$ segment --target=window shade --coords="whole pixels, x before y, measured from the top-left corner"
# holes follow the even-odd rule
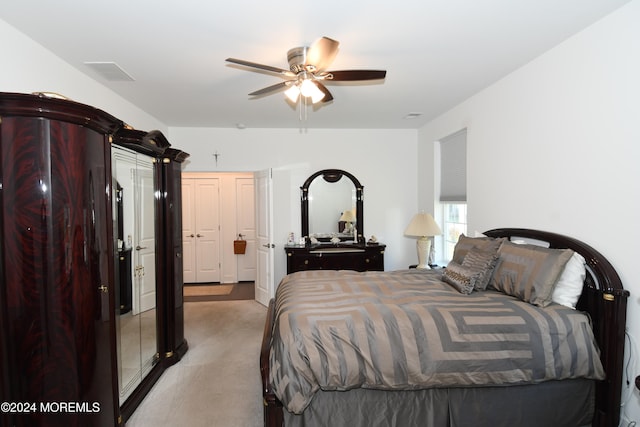
[[[466,202],[466,140],[467,133],[465,129],[440,140],[441,167],[441,176],[440,201],[447,202]]]

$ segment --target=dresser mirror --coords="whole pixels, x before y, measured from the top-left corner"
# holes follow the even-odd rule
[[[301,206],[302,236],[308,238],[312,237],[320,242],[329,242],[338,239],[342,242],[355,241],[364,243],[363,214],[363,187],[355,177],[346,171],[335,169],[325,169],[315,173],[308,178],[301,188]]]
[[[116,321],[118,372],[120,404],[122,405],[158,361],[156,298],[155,237],[155,192],[153,162],[152,157],[113,145],[112,150],[113,199],[114,203],[113,213],[116,256]]]

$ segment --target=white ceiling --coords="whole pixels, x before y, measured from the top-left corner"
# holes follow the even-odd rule
[[[417,128],[629,1],[625,0],[352,0],[296,1],[108,0],[21,0],[4,2],[0,10],[0,18],[76,67],[169,126],[211,127],[294,128],[300,127],[299,112],[285,101],[281,92],[255,99],[249,98],[248,93],[282,81],[281,77],[227,64],[224,59],[232,57],[288,69],[286,54],[289,48],[310,44],[323,35],[340,41],[340,50],[330,69],[386,69],[386,80],[373,84],[327,84],[335,100],[309,111],[305,128]],[[133,77],[134,81],[109,81],[87,66],[85,62],[114,62]],[[421,113],[420,118],[404,119],[410,113]]]

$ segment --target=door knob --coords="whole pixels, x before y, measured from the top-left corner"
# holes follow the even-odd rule
[[[104,293],[108,293],[108,287],[104,285],[102,285],[97,288]]]
[[[192,238],[195,237],[194,234],[190,234],[189,238],[190,237]]]
[[[136,245],[136,250],[140,251],[139,250],[147,249],[147,247],[142,247],[138,245],[137,247]]]
[[[275,244],[263,244],[262,246],[266,248],[275,248]]]
[[[204,237],[202,235],[198,233],[197,236],[198,237]]]

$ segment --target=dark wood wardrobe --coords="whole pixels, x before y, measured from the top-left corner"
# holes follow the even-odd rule
[[[0,404],[0,426],[115,426],[123,424],[165,369],[179,360],[187,350],[183,324],[180,165],[189,155],[172,148],[161,132],[134,130],[118,119],[101,110],[76,102],[39,95],[0,93]],[[134,324],[134,331],[142,322],[151,323],[150,357],[144,358],[126,346],[124,326]],[[148,220],[144,226],[129,216],[128,200],[138,200],[138,192],[151,201],[140,208]],[[117,181],[114,161],[117,156],[131,160],[133,179],[125,173]],[[135,239],[141,227],[151,235],[149,248],[141,246]],[[132,309],[124,302],[123,290],[134,285]],[[153,289],[143,296],[135,288],[137,280]],[[125,394],[124,372],[133,372],[134,381],[128,381]],[[138,252],[146,254],[146,260],[137,265]],[[144,189],[136,188],[137,182],[147,183]],[[128,262],[123,255],[127,250],[132,254]],[[127,366],[130,353],[134,369]]]

